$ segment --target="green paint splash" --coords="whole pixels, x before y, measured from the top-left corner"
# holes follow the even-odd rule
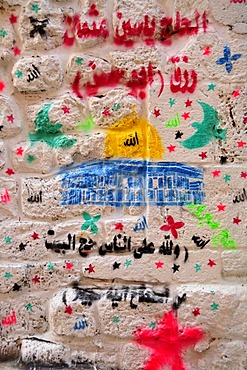
[[[101,217],[101,215],[92,216],[86,212],[84,211],[82,214],[85,221],[82,225],[81,228],[81,230],[85,230],[90,229],[91,233],[93,234],[97,234],[98,232],[98,225],[97,227],[96,223]]]
[[[55,124],[51,124],[49,117],[49,111],[51,107],[51,103],[43,105],[45,106],[40,110],[36,116],[35,121],[35,133],[29,133],[29,137],[31,142],[32,147],[36,142],[43,141],[48,145],[54,148],[68,148],[74,145],[76,141],[75,139],[70,139],[64,136],[64,134],[59,130],[62,128],[62,124],[59,123]]]
[[[78,130],[83,130],[87,131],[90,130],[95,127],[95,123],[91,114],[90,117],[84,122],[79,123],[76,127]]]
[[[218,138],[226,141],[226,129],[217,128],[220,122],[219,120],[217,111],[211,106],[201,101],[197,101],[201,106],[203,110],[204,116],[202,122],[195,122],[190,125],[197,130],[191,137],[181,142],[181,145],[189,149],[193,149],[202,147],[208,144],[212,141]]]

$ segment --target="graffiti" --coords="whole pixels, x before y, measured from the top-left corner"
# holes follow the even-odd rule
[[[29,197],[27,199],[28,202],[33,203],[42,203],[42,191],[41,191],[37,194],[32,195],[30,196],[29,194]],[[29,190],[28,191],[29,193]]]
[[[229,46],[224,46],[223,53],[224,56],[216,61],[216,64],[220,65],[224,65],[225,63],[225,68],[228,73],[229,73],[232,71],[233,65],[232,61],[236,61],[243,55],[241,54],[237,54],[231,55],[231,51]]]
[[[246,0],[230,0],[230,3],[246,3]]]
[[[175,222],[172,216],[170,215],[168,215],[165,220],[167,223],[167,224],[160,227],[160,230],[165,231],[170,231],[172,235],[173,235],[175,239],[178,238],[178,234],[177,229],[179,229],[183,227],[185,225],[184,222]]]
[[[208,144],[212,141],[218,138],[219,139],[226,140],[226,129],[218,128],[219,122],[218,114],[216,110],[211,106],[203,102],[199,101],[198,102],[201,106],[203,110],[204,117],[202,122],[195,122],[190,125],[197,131],[189,138],[181,142],[181,145],[189,149],[193,149],[202,147]]]
[[[210,239],[206,240],[203,238],[199,236],[193,235],[192,239],[198,248],[203,249],[210,241]]]
[[[175,247],[174,246],[174,251],[173,248],[174,244],[172,240],[170,240],[170,236],[165,236],[165,242],[163,242],[159,249],[159,253],[165,255],[172,255],[172,251],[175,256],[175,260],[176,259],[179,257],[180,253],[180,247],[177,243]],[[189,254],[188,250],[185,246],[184,248],[185,253],[184,262],[184,263],[188,260]]]
[[[233,202],[234,203],[238,203],[242,201],[243,203],[243,201],[247,201],[247,195],[246,190],[244,187],[242,193],[240,193],[234,197]]]
[[[75,235],[72,237],[70,233],[68,235],[68,243],[64,242],[59,242],[55,241],[51,242],[45,241],[45,247],[48,249],[50,249],[57,253],[60,253],[62,250],[62,253],[65,253],[66,250],[75,250]],[[55,232],[52,230],[48,230],[47,234],[50,236],[54,236]]]
[[[94,241],[90,238],[89,240],[86,238],[80,238],[79,240],[80,244],[78,249],[79,255],[83,257],[87,257],[92,248],[96,245],[96,242]]]
[[[179,126],[181,122],[180,119],[179,115],[180,114],[176,113],[176,116],[171,118],[172,119],[168,120],[165,126],[166,127],[175,127]]]
[[[7,326],[16,324],[17,320],[16,319],[16,315],[15,311],[12,311],[12,313],[10,313],[6,316],[8,317],[3,318],[1,322],[2,326]]]
[[[80,22],[80,19],[78,14],[74,14],[73,16],[66,16],[64,17],[64,21],[66,28],[65,34],[63,36],[63,41],[66,46],[71,46],[74,44],[75,38],[75,33],[77,24]]]
[[[174,74],[171,76],[170,81],[170,89],[172,93],[178,93],[176,92],[186,93],[184,92],[192,93],[195,91],[197,83],[197,73],[193,70],[189,73],[186,69],[183,73],[183,77],[182,75],[181,68],[177,66],[174,70]],[[182,76],[184,79],[184,84],[182,81]],[[189,80],[191,77],[191,83]]]
[[[0,203],[7,203],[11,201],[9,193],[7,189],[6,188],[4,193],[3,194],[0,190]]]
[[[49,146],[56,148],[68,148],[74,145],[76,141],[75,139],[70,139],[64,136],[60,129],[61,129],[63,125],[59,123],[52,124],[49,118],[49,112],[52,104],[49,103],[44,105],[42,109],[37,113],[35,120],[35,133],[29,133],[29,137],[32,145],[34,145],[36,142],[43,141]]]
[[[131,251],[131,237],[127,238],[126,234],[122,239],[122,235],[120,234],[114,236],[113,240],[114,241],[109,244],[106,243],[100,246],[99,250],[99,254],[103,257],[106,253],[113,252],[113,251],[117,253],[119,252],[123,252],[127,250]],[[123,245],[120,244],[123,242]]]
[[[91,215],[84,211],[82,214],[85,221],[81,227],[81,230],[86,230],[90,228],[91,233],[96,234],[98,233],[98,225],[97,227],[96,223],[101,217],[101,215],[93,216],[89,216]]]
[[[86,320],[86,317],[83,313],[82,318],[76,317],[76,321],[73,327],[74,330],[84,330],[87,326],[88,328],[88,324]]]
[[[33,17],[29,17],[30,22],[33,28],[30,32],[30,37],[33,38],[34,38],[36,34],[39,34],[42,39],[46,39],[47,38],[47,34],[45,28],[48,24],[49,23],[49,19],[47,18],[41,21]]]
[[[35,79],[39,78],[40,74],[40,72],[38,68],[33,64],[32,63],[33,70],[30,69],[30,68],[27,70],[31,72],[28,74],[28,77],[27,82],[30,82],[34,80]]]
[[[88,131],[94,128],[95,127],[95,123],[93,117],[93,116],[89,115],[91,116],[86,120],[83,122],[81,122],[75,127],[79,130],[83,130]]]
[[[142,231],[146,229],[147,227],[148,229],[148,226],[147,221],[145,216],[142,216],[142,218],[139,218],[133,229],[135,232],[140,231]]]
[[[177,205],[180,206],[193,203],[202,203],[205,197],[203,189],[203,171],[197,168],[178,163],[168,162],[153,162],[125,160],[113,160],[109,161],[103,160],[80,165],[65,171],[61,171],[62,201],[62,205],[84,204],[107,205],[118,207],[134,205],[137,206],[145,206],[146,204],[162,206],[167,205],[173,206]],[[148,191],[144,191],[147,186]]]
[[[77,26],[77,34],[78,38],[82,38],[86,39],[91,38],[107,38],[109,35],[109,31],[107,28],[107,23],[105,19],[102,19],[98,28],[95,21],[94,20],[90,26],[87,21],[82,24],[78,23]]]
[[[204,334],[201,329],[194,327],[185,327],[179,328],[178,323],[173,311],[170,311],[165,313],[154,329],[143,327],[137,328],[134,333],[134,341],[139,345],[147,347],[151,349],[152,353],[148,361],[144,365],[143,370],[157,370],[163,367],[169,366],[173,370],[181,370],[185,369],[181,353],[183,349],[185,349],[197,343],[202,339]]]
[[[136,131],[135,134],[132,139],[132,134],[128,135],[131,137],[129,138],[124,142],[124,146],[132,146],[139,145],[139,141],[138,136]]]

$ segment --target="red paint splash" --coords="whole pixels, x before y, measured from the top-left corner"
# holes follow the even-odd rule
[[[82,94],[80,92],[79,86],[81,75],[79,71],[78,71],[75,77],[73,82],[72,83],[72,90],[75,94],[75,95],[81,99],[83,98]]]
[[[170,231],[174,238],[178,238],[178,233],[176,229],[180,229],[181,228],[185,225],[184,222],[175,222],[173,217],[170,215],[169,214],[166,218],[166,222],[168,223],[160,227],[160,230],[165,231]]]
[[[196,327],[183,327],[179,328],[177,320],[171,310],[170,312],[165,313],[163,317],[159,322],[156,328],[152,329],[148,328],[137,328],[134,334],[134,341],[140,345],[150,348],[152,352],[151,356],[148,361],[144,364],[143,370],[159,370],[167,365],[173,370],[186,370],[185,366],[182,359],[182,350],[194,345],[202,339],[204,334],[202,330]]]
[[[77,28],[77,36],[80,38],[99,38],[99,37],[103,38],[107,38],[109,35],[109,31],[107,27],[107,23],[105,19],[103,19],[100,23],[99,27],[97,27],[96,23],[94,20],[90,26],[87,21],[82,24],[78,23]]]
[[[80,19],[80,18],[78,14],[76,14],[72,16],[65,16],[64,19],[65,24],[67,29],[63,37],[64,41],[63,42],[65,45],[69,47],[73,45],[75,41],[75,33],[78,23],[79,25]]]

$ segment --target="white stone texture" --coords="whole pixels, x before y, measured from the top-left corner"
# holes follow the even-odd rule
[[[6,96],[2,95],[0,97],[0,113],[1,111],[0,120],[0,126],[3,126],[0,131],[0,138],[7,138],[15,136],[20,133],[22,125],[22,120],[20,114],[20,110],[18,104],[12,99]]]

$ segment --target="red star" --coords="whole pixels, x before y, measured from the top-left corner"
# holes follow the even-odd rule
[[[39,239],[39,234],[35,233],[37,232],[32,232],[34,233],[30,236],[34,239],[33,240]]]
[[[200,156],[202,160],[206,158],[207,158],[207,152],[203,152],[198,155]]]
[[[175,152],[175,148],[177,147],[170,144],[170,146],[166,148],[169,150],[169,153],[174,152]]]
[[[221,172],[220,170],[216,170],[212,172],[211,172],[214,178],[215,177],[219,177],[219,176]]]
[[[246,124],[247,124],[247,116],[243,117],[243,123]]]
[[[115,222],[115,229],[118,230],[122,231],[124,226],[121,222],[117,222],[116,224]]]
[[[64,312],[68,314],[72,314],[73,310],[71,306],[69,305],[70,306],[66,306]]]
[[[14,119],[13,114],[12,114],[8,116],[7,117],[8,121],[12,123],[13,123]]]
[[[122,13],[121,12],[117,12],[117,18],[120,19],[122,18]]]
[[[241,176],[239,177],[243,178],[247,178],[247,172],[241,172]]]
[[[17,19],[18,17],[13,14],[11,14],[9,18],[10,23],[12,24],[17,23]]]
[[[207,46],[203,48],[204,52],[203,51],[203,55],[209,56],[211,54],[211,50],[209,46]]]
[[[10,168],[9,168],[4,172],[9,175],[9,176],[15,174],[15,172]]]
[[[182,59],[185,63],[189,63],[187,62],[189,61],[187,56],[183,56]]]
[[[200,308],[196,307],[198,308],[194,308],[192,312],[194,316],[200,315]]]
[[[188,99],[187,100],[185,103],[186,107],[190,107],[192,103],[192,101]]]
[[[72,264],[74,263],[66,262],[65,264],[65,268],[68,269],[72,269],[74,265]]]
[[[163,262],[159,261],[154,263],[156,264],[156,268],[162,268],[164,264]]]
[[[182,115],[182,118],[183,116],[184,120],[188,120],[186,119],[190,118],[190,113],[188,112],[184,112]]]
[[[2,92],[4,90],[5,86],[4,82],[0,80],[0,92]]]
[[[238,142],[238,147],[244,147],[246,144],[247,143],[241,140],[242,141]]]
[[[153,113],[155,116],[156,117],[160,116],[160,110],[155,108],[154,107],[154,112]]]
[[[240,89],[236,89],[238,90],[233,91],[232,96],[235,98],[239,96],[240,96],[241,89],[240,91]]]
[[[89,67],[90,67],[94,70],[96,68],[96,64],[95,61],[89,61],[88,66]]]
[[[217,204],[218,210],[219,211],[224,211],[226,207],[226,205],[223,205],[221,202],[218,206]]]
[[[66,106],[63,106],[62,109],[64,113],[64,114],[69,113],[70,113],[70,108]]]
[[[12,49],[15,56],[16,56],[21,54],[21,50],[16,46]]]
[[[160,230],[165,231],[171,231],[171,232],[175,239],[176,238],[178,237],[178,234],[176,230],[177,229],[181,228],[185,225],[184,224],[183,222],[174,222],[174,220],[172,216],[168,215],[166,218],[166,220],[167,224],[160,227]]]
[[[152,353],[149,359],[142,368],[145,370],[157,370],[168,367],[172,370],[185,370],[185,368],[182,357],[182,350],[194,345],[202,339],[204,334],[202,330],[196,327],[185,327],[179,328],[177,320],[172,311],[165,313],[162,319],[158,323],[154,330],[147,327],[138,327],[134,333],[134,339],[137,344],[150,348]]]
[[[111,114],[109,110],[110,109],[106,109],[101,113],[106,116],[110,116]]]
[[[210,258],[207,264],[208,265],[211,267],[215,266],[217,264],[212,260]]]
[[[22,155],[24,151],[25,150],[21,147],[20,147],[16,149],[16,155],[18,155],[22,156]]]
[[[36,274],[32,279],[32,280],[36,285],[36,283],[40,283],[40,276],[39,278]]]
[[[237,217],[234,217],[233,220],[233,224],[237,224],[238,225],[242,220]]]
[[[85,269],[90,273],[93,272],[95,272],[94,268],[96,268],[92,265],[90,263],[88,268]]]

